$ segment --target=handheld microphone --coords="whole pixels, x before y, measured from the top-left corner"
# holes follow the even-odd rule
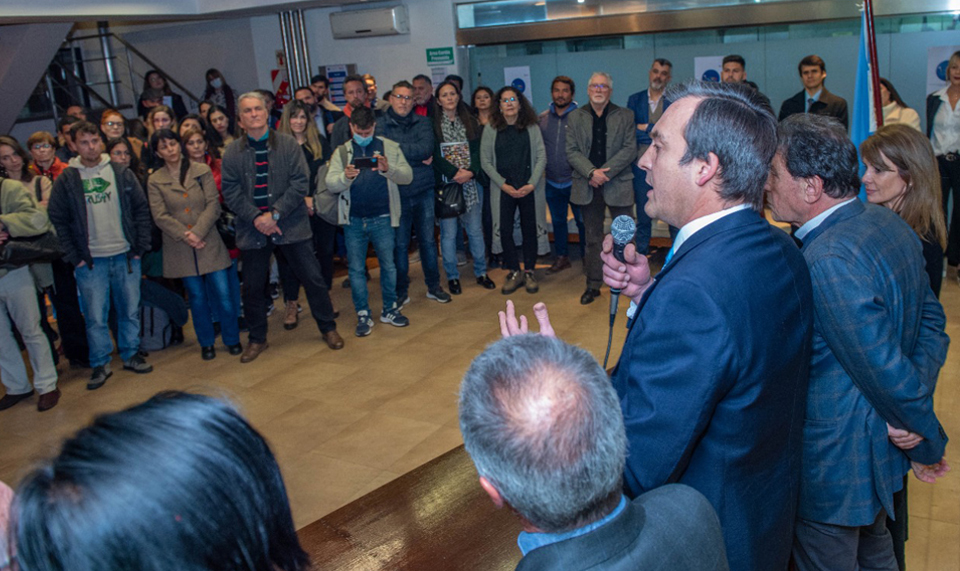
[[[637,229],[635,221],[630,216],[622,215],[615,218],[611,225],[611,233],[614,242],[613,255],[620,261],[625,263],[624,254],[625,246],[633,240]]]
[[[618,260],[625,263],[624,252],[625,247],[633,240],[637,229],[634,219],[625,215],[621,215],[614,219],[611,226],[611,233],[613,240],[613,255]],[[619,295],[621,290],[617,288],[611,288],[610,307],[610,329],[608,339],[608,344],[604,361],[604,369],[608,361],[612,340],[612,331],[618,309]]]

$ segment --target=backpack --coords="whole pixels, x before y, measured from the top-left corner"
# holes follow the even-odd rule
[[[159,308],[145,305],[141,305],[140,310],[141,338],[140,349],[147,352],[151,352],[161,350],[167,348],[170,344],[172,338],[173,326],[167,312]]]
[[[340,194],[331,192],[327,187],[325,179],[329,168],[330,160],[318,169],[317,180],[317,187],[315,195],[314,204],[316,215],[328,223],[337,226],[339,223],[339,208]],[[341,145],[338,149],[341,161],[344,167],[348,164],[347,145]]]

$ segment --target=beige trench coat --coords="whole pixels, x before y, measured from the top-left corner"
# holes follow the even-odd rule
[[[163,233],[163,276],[169,278],[203,275],[227,268],[231,263],[228,252],[216,228],[216,224],[221,212],[218,193],[210,168],[204,164],[191,162],[183,184],[164,167],[157,169],[150,177],[148,183],[148,198],[154,221]],[[207,244],[202,249],[194,249],[185,240],[186,231],[191,231]]]

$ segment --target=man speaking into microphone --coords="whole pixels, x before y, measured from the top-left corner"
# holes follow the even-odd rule
[[[604,283],[631,299],[629,332],[612,380],[621,403],[630,448],[623,480],[631,497],[670,482],[683,482],[704,494],[719,514],[731,569],[747,571],[786,570],[791,549],[799,481],[801,432],[806,400],[812,325],[812,292],[808,270],[799,251],[786,233],[768,224],[762,215],[764,186],[776,147],[776,119],[754,92],[735,85],[693,82],[673,88],[667,96],[673,101],[651,133],[653,144],[638,162],[652,186],[644,212],[680,229],[663,269],[653,280],[645,256],[638,256],[633,245],[626,246],[623,263],[613,256],[611,236],[603,244]],[[509,333],[516,321],[502,315],[502,329]],[[538,306],[537,317],[544,332],[545,309]]]

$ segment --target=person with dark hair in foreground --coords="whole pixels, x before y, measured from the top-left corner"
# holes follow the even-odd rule
[[[547,336],[521,335],[495,342],[473,361],[460,386],[459,417],[464,443],[480,474],[480,485],[498,508],[508,505],[518,514],[524,529],[517,541],[524,556],[517,570],[606,570],[669,569],[673,571],[726,571],[728,567],[717,514],[703,495],[686,485],[666,485],[629,501],[623,494],[623,474],[627,444],[622,415],[607,374],[587,351]]]
[[[799,488],[801,440],[810,358],[813,315],[809,270],[792,240],[762,217],[764,184],[776,146],[776,120],[755,91],[745,86],[710,82],[692,82],[667,91],[672,103],[651,132],[653,144],[639,161],[652,186],[646,208],[648,214],[680,228],[662,271],[653,280],[646,256],[638,255],[634,244],[626,245],[623,263],[613,256],[613,238],[606,237],[602,252],[604,283],[631,299],[627,338],[612,378],[624,416],[630,451],[623,480],[631,498],[668,483],[681,482],[701,491],[717,511],[722,527],[731,570],[786,570],[790,554]],[[518,322],[511,305],[500,317],[503,334],[526,331],[526,319]],[[534,307],[542,332],[552,332],[544,305]]]
[[[16,562],[21,570],[119,571],[124,570],[303,571],[311,564],[297,537],[280,469],[265,439],[228,403],[211,397],[166,391],[137,406],[101,416],[64,443],[59,453],[28,475],[18,487],[12,510],[12,529],[16,543]]]
[[[919,480],[931,483],[950,469],[943,458],[947,437],[933,409],[933,394],[939,372],[946,358],[949,339],[944,332],[946,318],[925,274],[920,241],[913,230],[892,209],[863,204],[857,197],[860,185],[856,148],[835,119],[800,114],[783,122],[778,129],[778,146],[769,182],[769,200],[774,219],[799,226],[796,233],[813,282],[814,324],[813,350],[802,437],[800,497],[793,554],[798,571],[853,571],[859,569],[897,571],[898,566],[885,518],[894,512],[892,496],[902,488],[911,464]]]

